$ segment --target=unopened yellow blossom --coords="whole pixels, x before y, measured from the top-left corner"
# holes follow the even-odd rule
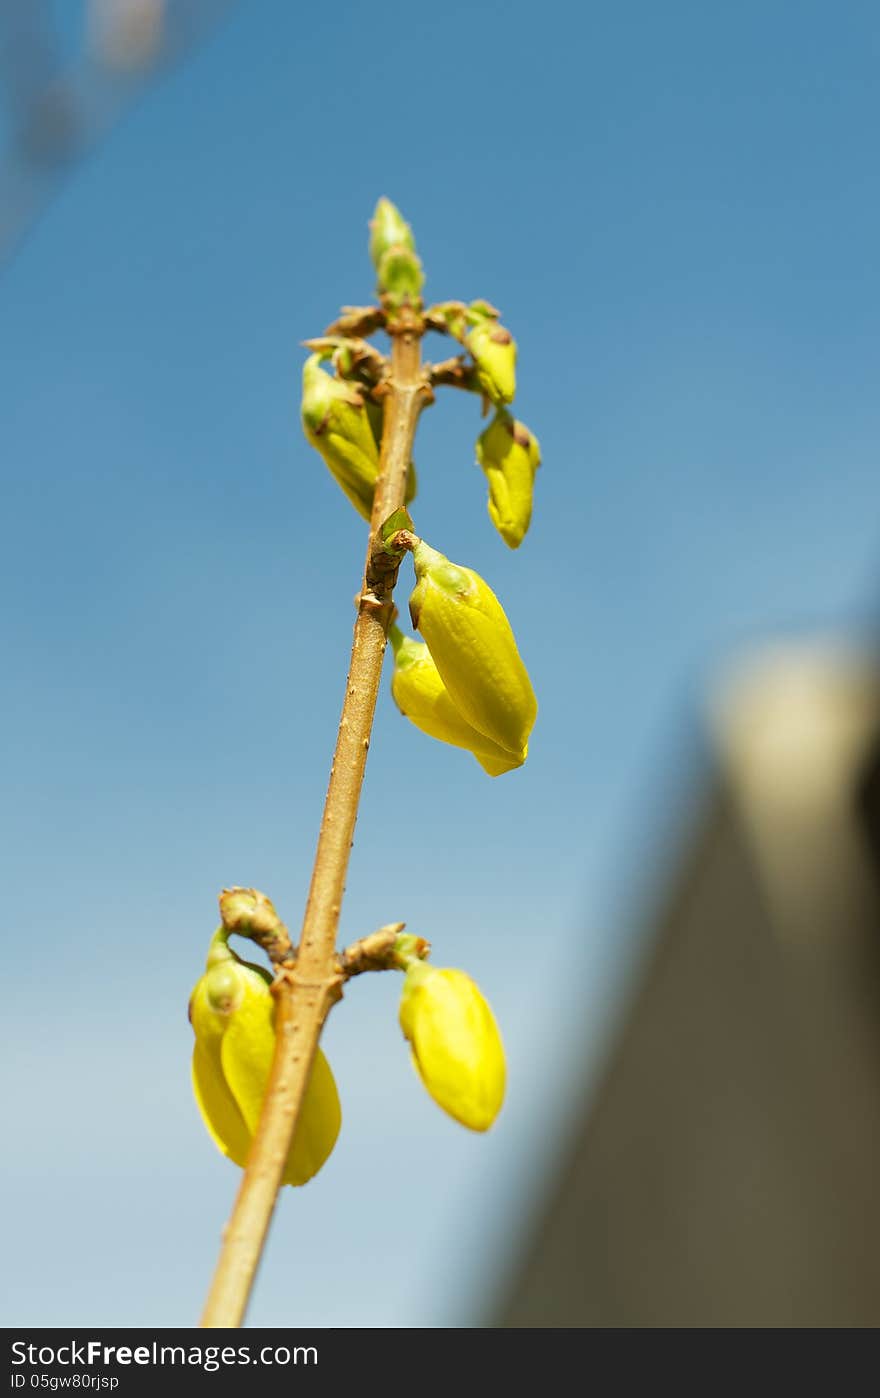
[[[537,714],[537,701],[507,618],[494,593],[476,572],[455,564],[420,540],[413,551],[417,583],[409,601],[413,624],[423,635],[441,678],[456,708],[469,724],[522,762],[528,752],[528,739]]]
[[[401,1029],[411,1046],[414,1065],[426,1089],[441,1108],[467,1128],[483,1132],[492,1125],[503,1103],[506,1071],[503,1043],[492,1010],[472,978],[458,969],[437,969],[420,960],[411,960],[406,973],[399,1015]]]
[[[506,751],[470,725],[454,704],[425,643],[403,635],[397,626],[392,626],[389,635],[394,651],[395,668],[392,677],[392,695],[400,711],[419,729],[434,738],[470,752],[489,775],[495,777],[521,766],[523,759]]]
[[[370,519],[379,466],[379,450],[368,417],[363,395],[354,385],[335,378],[321,368],[320,356],[316,354],[307,359],[303,368],[302,423],[307,440],[318,450],[335,479],[356,509],[366,520]]]
[[[514,419],[506,409],[499,409],[493,420],[477,440],[476,452],[478,463],[486,475],[489,487],[488,511],[494,525],[509,547],[518,548],[523,539],[531,521],[535,473],[541,461],[539,442],[524,424]]]
[[[262,967],[243,961],[227,946],[228,930],[220,928],[211,943],[205,972],[193,990],[188,1011],[195,1036],[192,1064],[194,1095],[207,1128],[217,1147],[243,1169],[259,1118],[274,1053],[274,1003],[269,987],[271,978]],[[336,1085],[323,1052],[318,1047],[296,1132],[281,1182],[302,1186],[320,1170],[333,1149],[342,1120]]]
[[[515,398],[517,345],[509,331],[493,318],[483,318],[468,331],[464,342],[473,357],[479,384],[485,394],[497,405],[509,404]]]

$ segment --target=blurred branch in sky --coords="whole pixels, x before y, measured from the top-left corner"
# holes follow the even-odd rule
[[[0,87],[3,110],[0,116],[0,263],[10,259],[58,185],[159,74],[190,53],[230,7],[233,0],[83,0],[64,9],[62,23],[48,0],[0,0]]]

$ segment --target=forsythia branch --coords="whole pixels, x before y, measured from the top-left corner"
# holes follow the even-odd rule
[[[342,979],[335,954],[339,916],[393,604],[392,597],[396,568],[381,581],[366,576],[373,552],[372,539],[390,513],[403,506],[416,426],[421,409],[432,397],[421,366],[420,343],[424,328],[417,312],[405,306],[394,319],[390,373],[385,383],[383,437],[371,522],[371,539],[360,596],[343,707],[296,964],[276,978],[276,1049],[262,1112],[201,1321],[202,1327],[238,1327],[243,1319],[274,1208],[323,1024],[332,1006],[341,996]],[[352,333],[362,333],[362,318]]]
[[[470,753],[489,778],[499,778],[523,766],[538,704],[507,616],[490,586],[474,569],[455,563],[417,534],[406,506],[418,489],[412,451],[419,415],[441,385],[471,390],[495,413],[476,441],[476,457],[488,483],[488,516],[509,549],[519,548],[531,522],[533,485],[542,458],[536,437],[509,409],[516,392],[517,344],[488,301],[447,301],[422,309],[424,274],[411,229],[391,202],[380,198],[371,225],[370,254],[377,272],[379,305],[346,308],[324,335],[306,342],[301,414],[304,433],[353,507],[370,525],[340,723],[299,943],[295,948],[270,899],[255,889],[231,888],[220,894],[221,925],[209,943],[205,969],[190,998],[194,1094],[214,1143],[244,1172],[202,1318],[205,1327],[237,1326],[243,1320],[281,1184],[303,1185],[320,1170],[334,1148],[342,1118],[335,1081],[318,1043],[324,1023],[348,979],[367,971],[393,970],[404,973],[398,1020],[422,1084],[441,1109],[472,1132],[492,1126],[504,1100],[506,1071],[502,1039],[490,1005],[465,971],[429,965],[430,943],[393,922],[337,952],[340,913],[387,641],[395,650],[390,692],[400,711],[422,733]],[[401,561],[410,552],[416,581],[409,600],[410,617],[421,641],[400,632],[393,596]],[[421,340],[428,329],[452,336],[465,352],[434,366],[421,362]],[[228,944],[231,935],[247,937],[265,950],[275,972],[242,959]],[[389,358],[364,338],[381,328],[392,340]]]

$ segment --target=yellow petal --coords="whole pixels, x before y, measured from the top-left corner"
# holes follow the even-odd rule
[[[491,424],[478,438],[476,452],[478,462],[486,475],[489,487],[488,510],[493,523],[509,547],[518,548],[531,522],[534,478],[541,459],[538,441],[524,424],[515,420],[505,409],[499,409]]]
[[[526,743],[519,758],[514,759],[512,755],[505,754],[497,757],[490,756],[481,751],[474,751],[475,758],[488,775],[495,777],[516,769],[523,765],[528,755],[528,745]],[[498,749],[499,755],[504,750]]]
[[[524,759],[506,751],[470,725],[454,704],[425,643],[404,636],[393,626],[390,636],[395,649],[395,667],[392,678],[392,695],[400,711],[417,727],[431,737],[471,752],[483,768],[492,776],[497,776],[521,766]]]
[[[362,443],[345,436],[335,430],[329,430],[319,436],[307,430],[306,435],[311,444],[318,450],[335,479],[357,511],[369,521],[378,471],[378,458],[374,459]]]
[[[537,701],[507,618],[497,598],[481,577],[468,568],[459,567],[420,541],[413,554],[418,581],[409,602],[413,623],[422,634],[451,700],[467,722],[496,744],[522,761],[537,712]]]
[[[296,1186],[304,1184],[320,1170],[333,1150],[341,1125],[341,1108],[335,1080],[325,1055],[318,1046],[293,1146],[288,1159],[283,1179],[284,1183]]]
[[[190,1000],[190,1016],[196,1038],[192,1062],[193,1092],[207,1128],[217,1146],[239,1166],[244,1167],[259,1117],[275,1049],[274,1006],[268,974],[261,968],[242,961],[227,946],[222,929],[212,943],[206,971],[198,983]],[[333,1149],[340,1128],[341,1114],[334,1078],[319,1047],[301,1112],[294,1143],[288,1156],[282,1182],[300,1186],[317,1173]]]
[[[210,1135],[221,1152],[233,1160],[239,1167],[244,1168],[252,1138],[220,1070],[219,1065],[206,1046],[197,1040],[193,1048],[192,1067],[193,1089],[200,1112]]]
[[[493,318],[481,321],[468,332],[465,342],[473,357],[480,386],[494,404],[503,405],[514,401],[516,381],[515,371],[517,352],[517,345],[510,333]]]
[[[221,1059],[224,1078],[250,1132],[256,1131],[274,1054],[274,1003],[268,991],[262,993],[254,984],[231,1020],[222,1042]],[[283,1177],[285,1183],[301,1185],[317,1173],[332,1151],[340,1130],[341,1112],[334,1078],[320,1046],[317,1051],[294,1139]]]
[[[379,465],[379,454],[363,395],[352,385],[336,379],[320,368],[320,355],[313,355],[304,364],[303,375],[302,424],[307,439],[321,455],[332,474],[358,512],[369,520]]]
[[[273,1026],[274,1006],[270,993],[262,994],[254,987],[249,986],[240,1006],[231,1017],[221,1042],[220,1061],[223,1075],[249,1131],[254,1133],[259,1119],[266,1086],[274,1055],[275,1035]]]

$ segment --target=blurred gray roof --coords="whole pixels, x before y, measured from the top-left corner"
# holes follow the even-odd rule
[[[718,774],[687,856],[671,878],[668,899],[656,918],[641,975],[598,1084],[586,1085],[579,1124],[548,1199],[541,1201],[495,1323],[517,1326],[874,1326],[880,1319],[880,902],[876,857],[880,672],[875,655],[831,642],[782,646],[762,653],[727,676],[710,706]]]

